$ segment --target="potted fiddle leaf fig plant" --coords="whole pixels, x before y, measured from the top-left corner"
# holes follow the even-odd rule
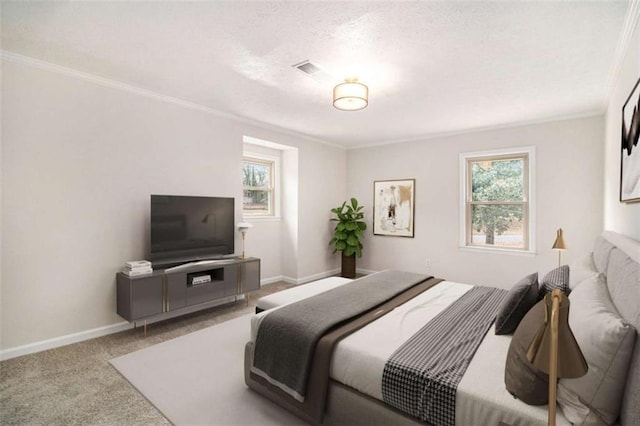
[[[333,253],[340,251],[342,254],[342,263],[341,276],[348,278],[355,278],[356,274],[356,256],[361,258],[363,246],[362,241],[364,236],[363,232],[367,227],[364,220],[363,206],[358,205],[357,198],[351,198],[349,205],[345,200],[341,206],[331,209],[331,212],[337,216],[330,220],[337,222],[334,231],[334,235],[329,244],[334,247]]]

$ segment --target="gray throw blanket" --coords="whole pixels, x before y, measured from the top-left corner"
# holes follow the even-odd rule
[[[384,402],[403,412],[436,426],[453,426],[455,422],[455,407],[457,387],[468,365],[495,318],[496,313],[507,291],[488,287],[474,287],[434,318],[393,353],[385,365],[383,373],[382,392]]]
[[[352,318],[370,310],[408,289],[428,279],[427,275],[388,270],[369,275],[339,287],[280,308],[266,315],[259,327],[255,343],[254,362],[251,372],[264,378],[302,403],[304,398],[311,365],[317,342],[326,332]]]

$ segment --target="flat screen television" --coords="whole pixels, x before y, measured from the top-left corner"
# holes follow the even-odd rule
[[[233,255],[235,234],[234,198],[226,197],[183,196],[171,195],[151,195],[150,206],[150,259],[155,267],[166,267],[188,262],[220,258],[226,255]]]

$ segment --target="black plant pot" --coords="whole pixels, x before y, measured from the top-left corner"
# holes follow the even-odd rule
[[[356,258],[355,254],[350,256],[346,256],[342,251],[342,261],[341,276],[347,278],[352,278],[352,279],[356,277]]]

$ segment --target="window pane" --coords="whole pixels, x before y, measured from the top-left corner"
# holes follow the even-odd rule
[[[270,191],[264,190],[243,190],[243,208],[246,213],[255,213],[253,214],[262,213],[266,214],[270,213]]]
[[[524,220],[523,205],[471,205],[472,223],[471,244],[489,246],[503,248],[525,248],[523,218]]]
[[[243,164],[243,186],[262,187],[271,187],[271,164],[249,162],[245,161]]]
[[[524,195],[523,187],[524,183],[524,159],[508,159],[504,160],[471,161],[472,193],[472,201],[524,201]]]

